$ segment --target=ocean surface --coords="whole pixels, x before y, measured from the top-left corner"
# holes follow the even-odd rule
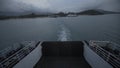
[[[73,41],[90,40],[109,40],[117,43],[120,44],[120,14],[110,14],[108,15],[103,15],[91,16],[83,15],[85,16],[71,17],[67,17],[49,18],[34,18],[18,19],[0,20],[0,49],[3,49],[7,47],[12,45],[13,43],[25,41]]]

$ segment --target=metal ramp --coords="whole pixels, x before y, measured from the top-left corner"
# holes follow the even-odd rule
[[[42,55],[43,53],[42,57],[39,61],[34,67],[35,68],[91,68],[91,67],[86,61],[83,56],[83,43],[79,41],[68,42],[68,41],[66,42],[43,42],[42,45]]]

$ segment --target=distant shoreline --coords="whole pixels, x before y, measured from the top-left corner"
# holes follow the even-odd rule
[[[18,19],[31,18],[43,18],[48,17],[52,18],[63,17],[76,17],[82,15],[93,15],[91,16],[95,15],[99,15],[112,14],[120,14],[120,12],[116,12],[104,11],[100,12],[95,10],[86,10],[88,11],[78,12],[70,12],[66,13],[62,12],[51,14],[36,14],[32,13],[27,15],[13,16],[0,16],[0,20],[14,19]]]

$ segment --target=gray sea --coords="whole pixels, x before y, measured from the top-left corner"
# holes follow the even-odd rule
[[[110,15],[105,15],[89,16],[87,15],[75,17],[67,17],[49,18],[32,18],[18,19],[0,20],[0,49],[3,49],[7,47],[12,45],[13,43],[25,41],[59,41],[73,41],[90,40],[107,40],[115,42],[119,44],[120,44],[120,14],[108,14]]]

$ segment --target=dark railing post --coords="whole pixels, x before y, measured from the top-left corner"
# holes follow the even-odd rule
[[[110,54],[109,52],[107,55],[106,61],[109,62]]]

